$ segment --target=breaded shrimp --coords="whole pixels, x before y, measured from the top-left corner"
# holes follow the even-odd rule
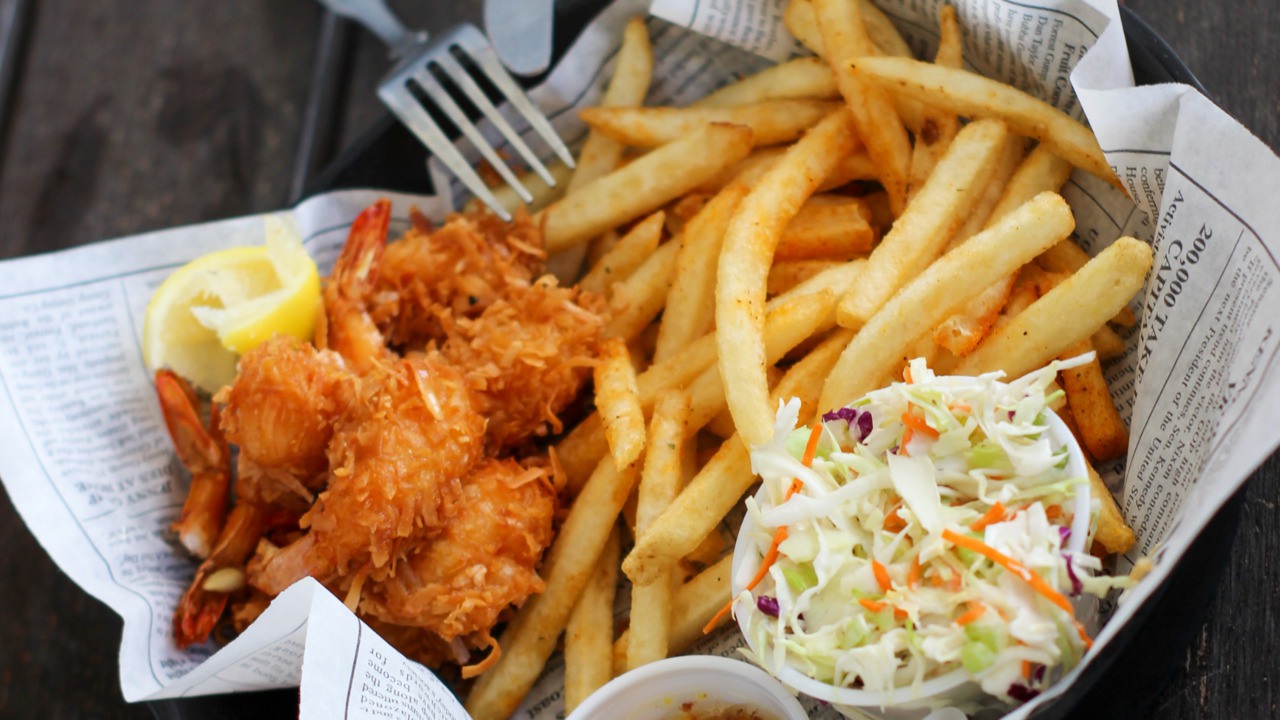
[[[557,497],[544,468],[525,467],[510,459],[486,459],[464,480],[455,513],[442,534],[409,555],[397,568],[395,574],[369,590],[360,604],[361,611],[390,623],[428,628],[447,643],[462,636],[473,647],[483,646],[481,640],[509,607],[521,605],[527,597],[545,588],[535,569],[552,537],[552,524]]]
[[[351,408],[339,422],[328,449],[328,486],[299,523],[307,534],[278,551],[265,542],[249,567],[249,582],[272,596],[307,574],[322,580],[350,574],[379,578],[389,572],[395,560],[424,541],[440,533],[460,492],[461,482],[482,455],[485,422],[460,374],[449,367],[420,358],[396,360],[361,378],[369,397]]]
[[[488,437],[494,453],[519,445],[527,439],[561,429],[558,413],[577,397],[592,370],[597,344],[604,326],[603,300],[596,295],[558,286],[553,276],[546,276],[528,288],[511,288],[476,319],[458,318],[445,326],[447,338],[439,352],[453,366],[459,368],[482,399],[482,413],[489,418]]]
[[[255,499],[271,502],[288,493],[296,493],[309,504],[327,479],[327,448],[333,435],[335,422],[356,399],[358,379],[345,368],[342,358],[330,351],[319,351],[310,345],[287,336],[276,336],[246,353],[240,360],[236,381],[219,392],[216,401],[225,404],[221,416],[221,428],[228,440],[240,447],[239,464],[241,476],[257,474],[263,482],[257,488],[264,493]]]
[[[510,225],[487,213],[451,215],[444,227],[431,231],[417,224],[401,239],[388,245],[383,255],[370,314],[392,346],[404,349],[419,349],[432,340],[442,338],[441,317],[476,317],[511,289],[527,287],[543,270],[544,255],[542,234],[525,213],[520,212]]]

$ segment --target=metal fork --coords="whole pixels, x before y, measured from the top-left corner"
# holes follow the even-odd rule
[[[527,204],[533,197],[489,143],[438,78],[442,75],[492,123],[534,172],[551,186],[557,184],[545,164],[539,159],[500,113],[455,53],[468,58],[479,73],[492,83],[566,165],[574,167],[573,157],[546,117],[534,105],[502,65],[485,35],[472,24],[460,24],[429,42],[427,32],[408,30],[381,0],[319,0],[332,11],[361,23],[389,47],[392,59],[398,62],[377,87],[379,98],[472,193],[506,221],[512,219],[487,186],[428,113],[417,93],[424,95],[445,114],[497,173]]]

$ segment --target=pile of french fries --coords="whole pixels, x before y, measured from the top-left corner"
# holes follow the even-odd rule
[[[628,24],[613,77],[600,105],[581,114],[592,129],[561,195],[544,185],[536,194],[552,267],[583,285],[607,296],[613,314],[595,374],[596,411],[555,446],[573,504],[544,563],[545,592],[530,599],[500,636],[501,658],[474,686],[465,706],[479,720],[511,715],[564,637],[567,711],[618,673],[684,650],[729,599],[729,561],[720,525],[754,483],[747,448],[769,440],[779,398],[799,397],[809,418],[890,382],[910,358],[924,356],[937,371],[969,375],[1001,370],[1013,378],[1059,358],[1095,351],[1101,361],[1124,352],[1121,331],[1135,322],[1127,305],[1143,282],[1153,257],[1146,243],[1123,237],[1092,258],[1071,241],[1074,217],[1058,191],[1075,167],[1117,183],[1091,131],[1052,107],[1012,88],[962,70],[962,33],[952,7],[941,9],[941,43],[933,62],[916,60],[887,18],[866,0],[791,0],[786,25],[817,56],[783,63],[717,91],[689,107],[643,107],[654,61],[643,19]],[[1056,408],[1096,462],[1124,455],[1127,434],[1096,361],[1061,376],[1066,401]],[[1134,537],[1095,471],[1093,496],[1102,499],[1095,553],[1127,550]],[[633,584],[630,629],[615,637],[613,610],[619,567]]]

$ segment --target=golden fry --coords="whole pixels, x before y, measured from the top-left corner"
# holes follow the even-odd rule
[[[604,255],[595,264],[591,269],[578,283],[580,289],[600,294],[608,294],[613,284],[624,280],[629,276],[651,256],[661,240],[665,217],[663,211],[658,211],[636,224]]]
[[[682,456],[690,405],[689,394],[674,389],[661,395],[655,407],[650,427],[647,453],[640,482],[636,524],[637,534],[644,532],[676,496],[682,483]],[[631,625],[636,631],[635,640],[629,646],[627,668],[631,669],[668,656],[668,633],[671,617],[672,566],[665,577],[660,575],[652,583],[635,585],[632,590]]]
[[[826,54],[826,58],[836,76],[837,85],[850,111],[853,123],[877,170],[878,176],[890,199],[895,215],[900,215],[905,208],[908,172],[910,168],[911,148],[907,132],[899,118],[891,97],[885,89],[849,72],[846,64],[848,60],[872,55],[875,51],[863,25],[861,4],[857,0],[814,0],[813,5]]]
[[[745,185],[734,183],[725,188],[698,213],[686,226],[665,305],[677,310],[662,317],[653,361],[660,362],[672,356],[706,333],[713,325],[716,265],[721,249],[725,231],[737,207],[749,191]]]
[[[588,184],[542,211],[535,220],[542,222],[547,251],[553,252],[591,239],[602,233],[655,210],[665,203],[701,185],[748,154],[753,144],[751,129],[742,126],[715,124],[703,128],[681,139],[659,148]]]
[[[823,389],[820,404],[825,409],[843,406],[882,384],[890,374],[905,348],[960,306],[986,289],[992,282],[1010,273],[1071,232],[1075,225],[1070,210],[1061,196],[1045,192],[931,265],[889,300],[858,333],[843,354]]]
[[[1063,388],[1080,432],[1081,441],[1094,459],[1098,461],[1105,461],[1124,456],[1127,452],[1129,437],[1128,429],[1113,403],[1100,363],[1096,357],[1090,363],[1079,367],[1064,370],[1060,373]],[[1069,348],[1061,355],[1065,358],[1074,357],[1092,351],[1092,344],[1087,339]]]
[[[725,380],[727,402],[741,433],[748,443],[764,442],[771,432],[773,411],[769,405],[762,337],[764,322],[765,288],[774,250],[785,227],[841,157],[851,152],[856,143],[848,111],[841,110],[828,117],[796,143],[742,202],[728,229],[719,263],[716,294],[716,320],[720,370]]]
[[[1072,164],[1120,187],[1119,181],[1106,159],[1095,136],[1087,127],[1050,105],[1010,86],[964,70],[946,68],[910,59],[860,57],[851,61],[854,75],[932,106],[972,118],[997,118],[1005,122],[1013,132],[1035,139]]]
[[[692,108],[731,107],[747,105],[773,99],[836,99],[840,98],[831,69],[819,58],[798,58],[772,66],[724,87],[691,104]]]
[[[625,343],[617,338],[610,338],[601,343],[595,370],[595,389],[596,403],[604,428],[613,460],[618,467],[628,467],[637,461],[644,450],[644,415],[638,395],[636,377],[630,354]]]
[[[1152,261],[1152,250],[1145,242],[1123,236],[1074,274],[995,331],[955,369],[957,374],[973,374],[1001,370],[1011,377],[1017,377],[1042,366],[1074,344],[1091,335],[1132,298],[1141,287]]]
[[[565,712],[570,713],[592,693],[612,679],[612,655],[614,622],[613,613],[620,554],[620,532],[615,524],[598,559],[594,570],[567,623],[564,648],[565,668]]]
[[[968,125],[960,132],[913,202],[896,222],[870,256],[864,278],[840,301],[837,318],[842,326],[856,328],[864,324],[906,283],[919,274],[934,261],[963,222],[968,209],[992,172],[1006,136],[1005,126],[997,121],[978,121]]]
[[[711,123],[726,123],[750,127],[755,145],[762,146],[791,142],[839,106],[838,102],[800,99],[775,99],[736,107],[684,108],[661,107],[627,108],[587,108],[579,113],[581,119],[597,131],[625,145],[636,147],[655,147],[676,141]]]

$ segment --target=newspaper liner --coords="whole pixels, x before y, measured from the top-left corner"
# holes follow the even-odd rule
[[[1132,427],[1128,461],[1103,468],[1140,540],[1122,566],[1145,554],[1158,560],[1155,570],[1100,633],[1086,663],[1100,655],[1226,500],[1280,443],[1271,429],[1280,418],[1275,362],[1280,211],[1270,190],[1280,181],[1280,161],[1266,146],[1195,90],[1181,85],[1134,87],[1116,4],[1102,0],[1015,3],[1002,0],[953,0],[965,29],[965,58],[975,70],[1010,82],[1090,122],[1134,202],[1089,175],[1077,172],[1063,191],[1076,213],[1078,242],[1093,254],[1124,233],[1152,241],[1156,264],[1137,302],[1143,322],[1127,336],[1128,354],[1106,366],[1115,400]],[[121,687],[127,701],[301,686],[301,717],[327,717],[343,706],[347,717],[461,718],[467,715],[433,674],[399,655],[311,579],[281,594],[261,620],[225,648],[174,649],[169,628],[173,609],[194,568],[167,530],[181,504],[187,479],[170,450],[140,351],[141,321],[150,293],[176,266],[214,249],[262,242],[261,218],[249,217],[128,237],[56,253],[0,263],[0,436],[8,438],[0,473],[16,508],[49,554],[75,582],[123,616]],[[678,22],[776,60],[798,51],[780,25],[782,0],[699,3],[656,0],[650,27],[656,58],[651,104],[682,104],[768,62],[671,23]],[[623,22],[646,10],[647,0],[617,0],[593,22],[533,98],[552,118],[562,136],[579,142],[584,132],[575,110],[594,102],[610,72]],[[333,261],[357,212],[383,193],[350,191],[313,198],[288,212],[323,269]],[[936,48],[938,0],[878,0],[921,58]],[[516,715],[525,719],[562,717],[562,662],[557,654]],[[394,196],[393,234],[405,230],[410,202],[439,219],[449,208],[446,199]],[[705,639],[691,651],[732,656],[741,640],[730,630]],[[1063,692],[1079,669],[1038,699],[1009,715],[1018,718]],[[809,705],[814,717],[834,717],[832,709]]]

